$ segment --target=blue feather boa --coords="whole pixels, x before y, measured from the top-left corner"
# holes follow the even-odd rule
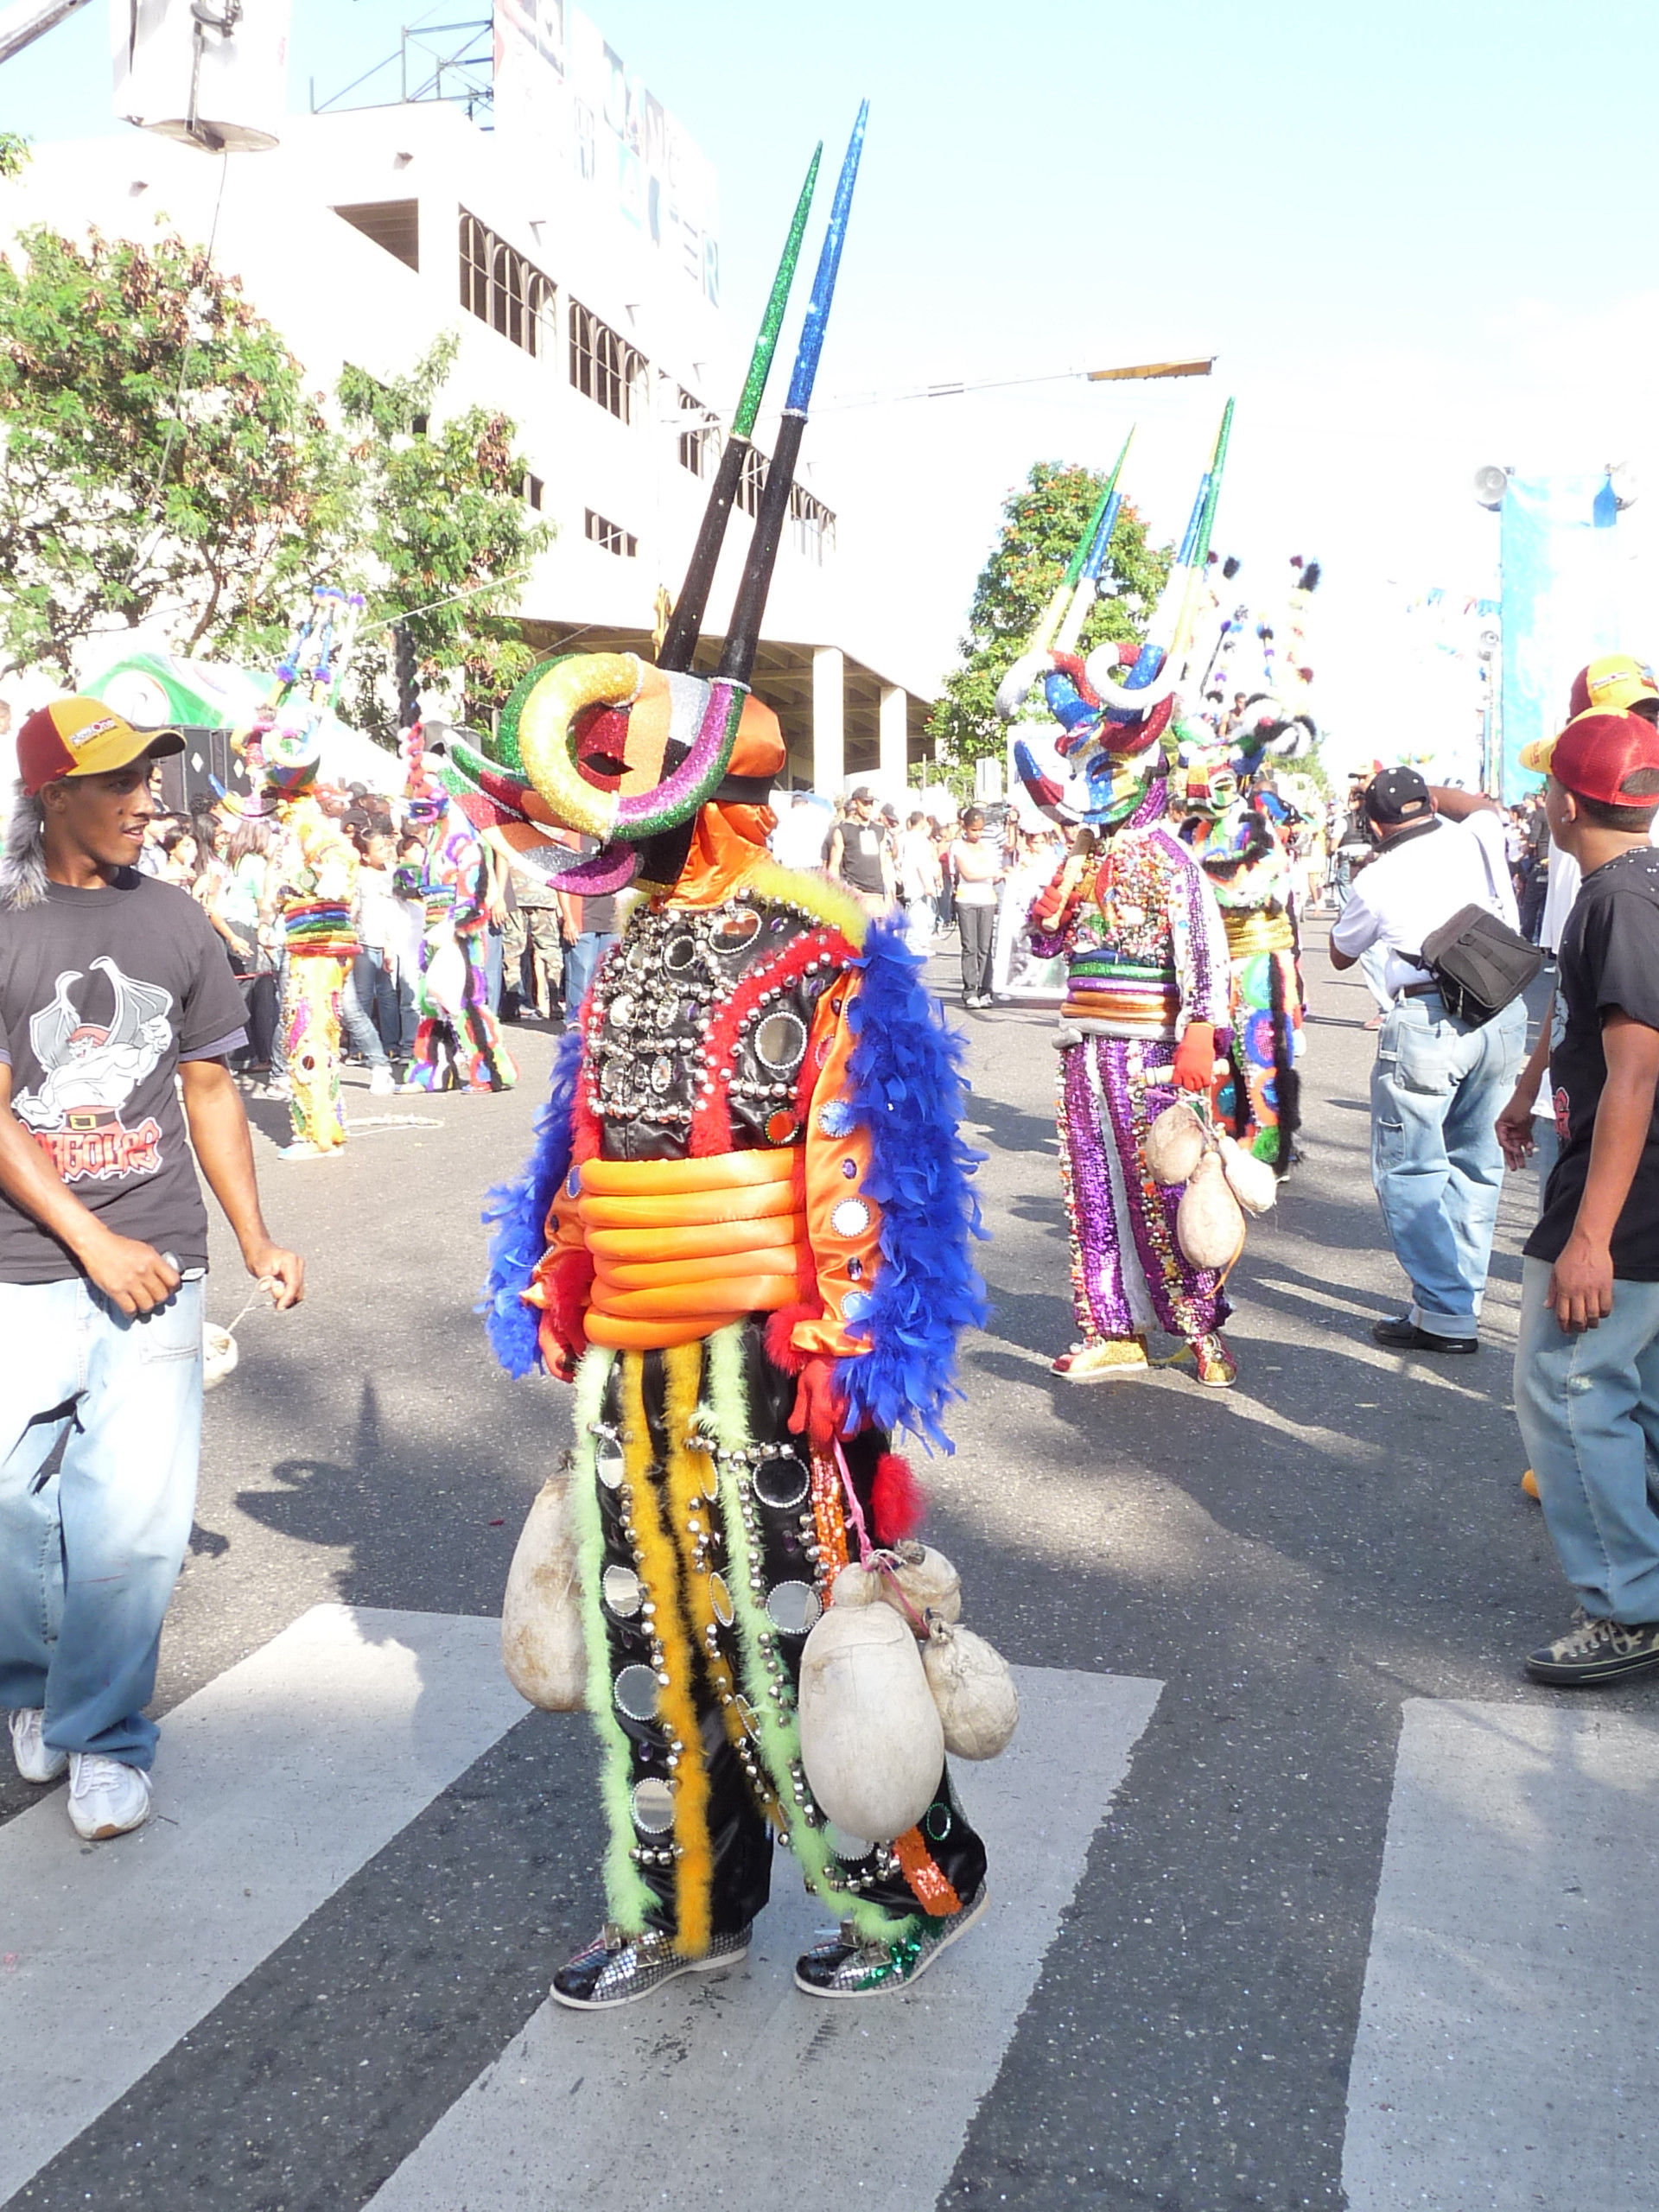
[[[834,1379],[854,1414],[887,1432],[906,1427],[951,1451],[940,1421],[947,1400],[961,1395],[954,1378],[956,1344],[960,1332],[985,1319],[984,1287],[969,1260],[969,1238],[985,1235],[969,1178],[979,1158],[959,1136],[963,1044],[920,980],[922,963],[905,944],[902,919],[883,918],[872,925],[856,963],[862,982],[848,1014],[857,1040],[849,1063],[852,1112],[870,1134],[873,1162],[864,1186],[880,1208],[882,1266],[876,1276],[868,1312],[848,1331],[869,1339],[870,1350],[837,1363]]]
[[[546,1217],[569,1166],[573,1119],[582,1039],[582,1023],[575,1021],[561,1040],[555,1057],[549,1098],[534,1122],[536,1145],[531,1160],[517,1181],[493,1187],[487,1193],[482,1219],[492,1230],[489,1272],[479,1306],[495,1357],[510,1376],[520,1378],[541,1364],[537,1338],[539,1312],[524,1304],[521,1296],[547,1248]]]

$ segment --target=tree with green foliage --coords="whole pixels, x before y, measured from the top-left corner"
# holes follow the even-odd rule
[[[361,503],[362,543],[372,569],[369,611],[356,661],[349,714],[358,725],[385,739],[395,725],[391,618],[402,617],[423,682],[459,673],[464,690],[464,719],[476,721],[499,704],[535,658],[512,618],[523,575],[554,535],[523,500],[528,465],[514,448],[515,424],[499,411],[476,405],[440,422],[433,411],[458,349],[454,335],[447,334],[408,374],[386,384],[349,365],[341,374],[340,399]]]
[[[200,250],[171,235],[149,246],[90,232],[82,244],[39,225],[21,232],[22,264],[0,257],[0,571],[8,582],[0,606],[0,674],[41,663],[71,682],[74,650],[95,632],[162,615],[189,652],[246,635],[275,637],[285,610],[350,542],[353,496],[341,442],[282,339]]]
[[[0,130],[0,181],[16,177],[22,173],[30,157],[30,141],[16,132]]]
[[[970,609],[969,635],[961,641],[962,663],[948,679],[928,726],[945,761],[961,766],[1003,751],[1007,733],[995,709],[995,695],[1003,675],[1024,647],[1075,551],[1107,480],[1103,474],[1079,466],[1038,461],[1027,482],[1005,502],[999,539],[978,578]],[[1172,563],[1173,550],[1149,545],[1145,522],[1127,499],[1120,509],[1102,577],[1103,593],[1085,621],[1078,650],[1085,654],[1106,639],[1140,638]],[[1027,712],[1040,717],[1043,704],[1039,688]]]
[[[553,533],[524,503],[526,467],[507,416],[476,404],[445,418],[436,411],[458,341],[442,338],[408,375],[384,383],[347,366],[333,415],[276,331],[200,249],[167,235],[150,246],[90,232],[83,243],[40,226],[20,233],[21,256],[0,261],[0,676],[37,664],[73,683],[76,654],[91,637],[156,622],[178,650],[271,664],[315,582],[326,578],[370,596],[351,693],[359,726],[389,741],[397,724],[389,621],[404,615],[424,681],[458,677],[466,716],[486,715],[533,658],[512,618],[523,575]]]

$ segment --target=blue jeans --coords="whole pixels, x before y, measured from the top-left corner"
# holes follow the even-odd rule
[[[135,1320],[79,1280],[41,1285],[0,1284],[0,1708],[44,1707],[46,1743],[67,1752],[96,1752],[148,1769],[159,1731],[141,1711],[153,1695],[160,1632],[192,1527],[198,1466],[202,1395],[202,1281],[187,1281],[165,1306]],[[57,1473],[44,1472],[60,1440],[65,1446]]]
[[[386,969],[383,950],[365,945],[359,953],[351,977],[357,1001],[368,1015],[378,1038],[389,1054],[396,1050],[401,1036],[401,1014],[396,975]]]
[[[566,948],[564,960],[564,988],[566,1020],[575,1020],[585,1000],[597,967],[605,952],[617,941],[615,934],[584,932]]]
[[[1562,1567],[1588,1614],[1627,1624],[1659,1622],[1659,1284],[1615,1279],[1612,1313],[1592,1331],[1567,1334],[1544,1301],[1551,1270],[1548,1262],[1526,1259],[1515,1370],[1515,1408],[1539,1488],[1547,1524]]]
[[[369,962],[360,953],[346,970],[341,995],[341,1025],[353,1046],[372,1069],[388,1066],[388,1052],[372,1015],[375,996]],[[369,984],[366,1003],[364,985]]]
[[[1402,999],[1383,1020],[1371,1082],[1372,1173],[1388,1235],[1413,1291],[1412,1319],[1427,1333],[1449,1337],[1474,1336],[1488,1269],[1503,1167],[1494,1122],[1513,1090],[1526,1051],[1527,1015],[1517,1000],[1483,1027],[1471,1027],[1449,1017],[1438,995]]]

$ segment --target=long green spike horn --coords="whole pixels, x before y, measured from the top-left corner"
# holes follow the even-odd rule
[[[815,190],[823,149],[821,141],[811,159],[770,294],[728,439],[724,448],[685,578],[657,660],[660,669],[683,671],[690,668],[744,464],[751,448],[750,440],[779,340]]]

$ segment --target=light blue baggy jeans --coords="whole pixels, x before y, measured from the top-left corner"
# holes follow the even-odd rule
[[[201,1419],[203,1283],[188,1280],[163,1307],[135,1320],[80,1280],[41,1285],[0,1284],[0,1708],[44,1707],[47,1745],[68,1752],[96,1752],[148,1769],[159,1731],[142,1711],[153,1694],[161,1630],[193,1524]],[[46,1471],[60,1440],[64,1452],[56,1472]]]
[[[1452,1020],[1436,994],[1402,999],[1389,1013],[1381,1029],[1371,1083],[1372,1173],[1383,1218],[1395,1254],[1412,1285],[1411,1318],[1427,1332],[1446,1337],[1474,1336],[1490,1260],[1504,1163],[1495,1132],[1496,1117],[1510,1096],[1525,1056],[1527,1015],[1518,999],[1479,1028]]]
[[[1537,1479],[1547,1525],[1564,1572],[1589,1615],[1629,1624],[1659,1621],[1659,1283],[1614,1280],[1612,1313],[1594,1329],[1569,1335],[1545,1302],[1551,1264],[1529,1258],[1523,1263],[1522,1303],[1515,1369],[1515,1404],[1523,1441]]]

